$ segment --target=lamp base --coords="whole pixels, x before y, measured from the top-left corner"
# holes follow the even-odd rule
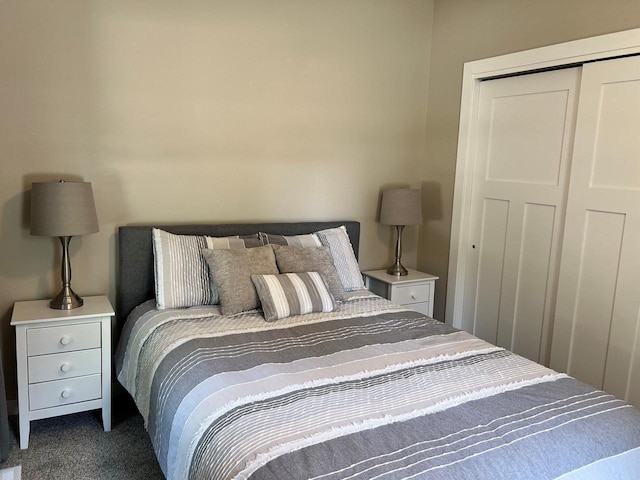
[[[50,308],[60,310],[69,310],[81,307],[83,304],[83,299],[72,290],[69,285],[63,287],[59,294],[51,300],[49,304]]]
[[[387,274],[395,276],[404,276],[408,275],[408,272],[406,268],[401,264],[399,260],[395,260],[397,261],[387,269]]]

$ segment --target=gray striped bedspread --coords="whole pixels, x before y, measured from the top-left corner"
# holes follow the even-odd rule
[[[144,419],[162,470],[168,479],[310,479],[325,480],[348,479],[640,479],[640,412],[616,398],[420,314],[400,308],[379,297],[363,292],[354,294],[333,313],[303,315],[268,324],[256,311],[224,318],[214,306],[155,311],[151,302],[138,307],[126,322],[116,355],[117,377],[133,397]]]

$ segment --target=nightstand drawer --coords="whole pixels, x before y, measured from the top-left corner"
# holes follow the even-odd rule
[[[29,410],[35,410],[91,400],[97,399],[101,398],[101,374],[87,376],[29,385]]]
[[[408,304],[406,306],[407,308],[424,314],[428,316],[432,316],[432,311],[431,304],[428,302],[420,302],[422,303]]]
[[[438,278],[437,276],[409,269],[407,276],[396,276],[390,275],[384,270],[375,270],[363,272],[366,287],[372,292],[376,294],[384,297],[397,304],[402,305],[409,309],[421,312],[428,316],[432,317],[434,304],[435,282]]]
[[[391,301],[403,305],[424,302],[428,302],[430,297],[430,284],[426,283],[420,283],[418,284],[397,286],[393,288]]]
[[[30,357],[28,359],[28,380],[30,384],[66,378],[70,378],[100,373],[102,368],[101,349],[93,349]]]
[[[99,322],[79,324],[56,327],[49,327],[31,328],[27,330],[27,355],[31,356],[95,348],[99,348],[101,344],[100,334],[101,326]]]

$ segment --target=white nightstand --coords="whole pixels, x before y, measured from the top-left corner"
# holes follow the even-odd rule
[[[432,317],[434,304],[435,282],[439,277],[409,269],[407,276],[398,276],[386,274],[386,270],[381,270],[367,271],[363,272],[367,289],[376,294],[388,299],[393,302],[425,314]]]
[[[20,449],[28,448],[30,421],[45,418],[94,409],[102,409],[104,431],[111,431],[111,317],[115,314],[107,296],[84,297],[84,306],[71,310],[57,310],[49,308],[49,300],[15,302],[11,322],[16,329],[16,343]]]

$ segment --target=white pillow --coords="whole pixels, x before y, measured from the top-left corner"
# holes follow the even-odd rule
[[[348,235],[346,227],[344,225],[337,228],[333,228],[319,231],[315,233],[323,246],[329,247],[333,260],[341,281],[346,291],[352,291],[365,289],[363,278]]]

